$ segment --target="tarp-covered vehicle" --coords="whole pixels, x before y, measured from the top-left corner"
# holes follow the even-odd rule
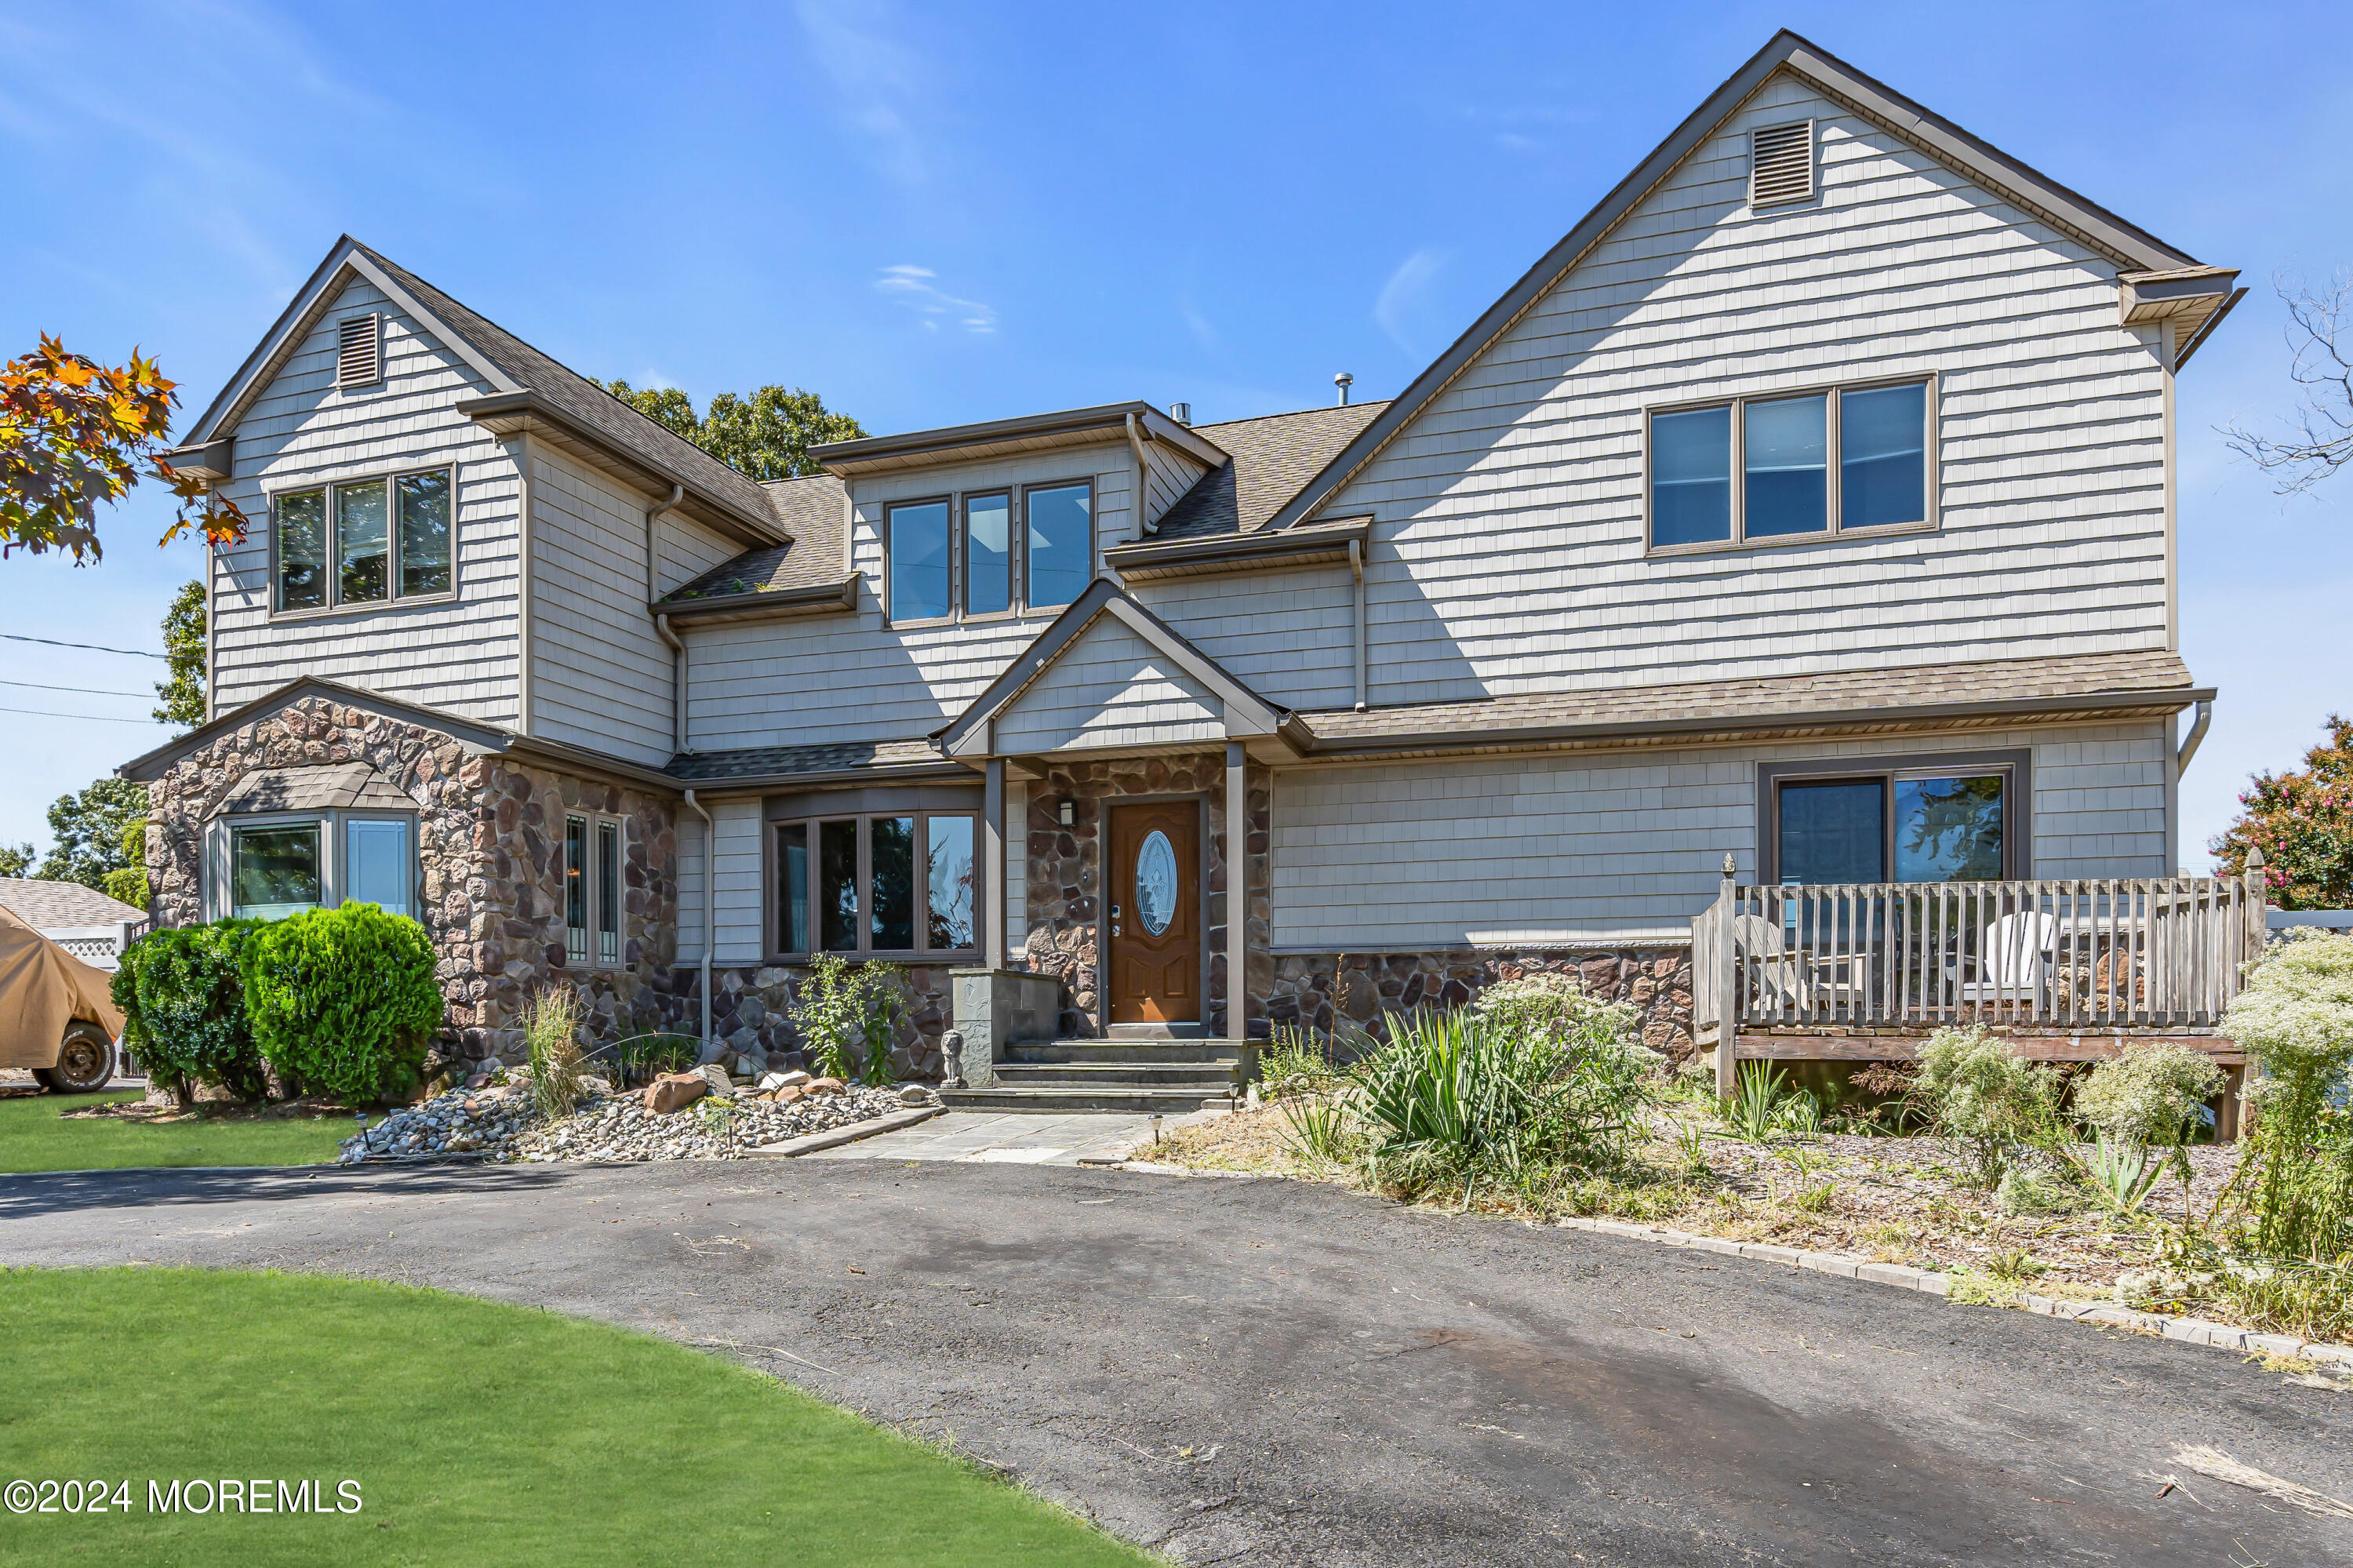
[[[99,1090],[113,1076],[118,1059],[116,1044],[125,1022],[110,999],[110,975],[73,957],[5,908],[0,908],[0,1067],[31,1068],[40,1082],[53,1091],[79,1093]]]

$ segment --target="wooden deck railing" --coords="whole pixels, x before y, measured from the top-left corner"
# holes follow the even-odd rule
[[[1736,884],[1729,857],[1718,900],[1694,920],[1694,1023],[1717,1034],[1719,1082],[1728,1088],[1734,1041],[1740,1032],[1786,1030],[1899,1031],[1973,1022],[2020,1032],[2212,1030],[2238,990],[2242,967],[2264,942],[2265,893],[2259,858],[2242,876],[2188,878],[1745,886]]]

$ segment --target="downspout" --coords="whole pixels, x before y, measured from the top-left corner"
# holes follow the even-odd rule
[[[2211,700],[2197,701],[2193,724],[2181,744],[2176,758],[2176,778],[2185,771],[2200,747],[2211,726],[2212,705]]]
[[[684,803],[699,814],[706,827],[702,872],[704,886],[704,934],[701,961],[701,1040],[703,1050],[708,1048],[711,1040],[712,976],[712,956],[715,942],[715,825],[708,810],[697,800],[693,789],[684,790]]]
[[[1352,539],[1348,545],[1349,560],[1354,582],[1356,692],[1354,707],[1356,712],[1365,712],[1368,705],[1368,680],[1364,553],[1361,542]]]
[[[532,528],[531,438],[527,429],[518,435],[518,645],[516,734],[528,737],[532,733],[534,595],[533,533]]]
[[[685,644],[672,630],[667,613],[653,612],[655,630],[672,652],[673,718],[673,755],[686,752],[687,724],[686,720],[687,654]],[[684,494],[682,484],[674,482],[667,498],[648,510],[646,521],[647,601],[649,606],[659,599],[658,581],[657,527],[659,517],[679,505]]]
[[[1131,412],[1124,416],[1124,430],[1134,457],[1135,471],[1134,506],[1135,510],[1138,539],[1157,533],[1157,522],[1148,521],[1148,470],[1145,455],[1142,428],[1134,414]]]

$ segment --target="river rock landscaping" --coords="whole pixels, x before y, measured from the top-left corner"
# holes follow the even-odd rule
[[[933,1101],[929,1091],[916,1085],[895,1088],[845,1086],[829,1079],[759,1090],[749,1083],[715,1086],[725,1075],[712,1068],[703,1076],[713,1087],[680,1109],[650,1111],[648,1091],[617,1092],[601,1079],[590,1077],[571,1114],[550,1119],[538,1108],[528,1075],[519,1073],[478,1087],[454,1089],[386,1115],[380,1123],[344,1141],[337,1163],[352,1164],[463,1155],[506,1162],[630,1161],[746,1159],[766,1145],[871,1120]]]

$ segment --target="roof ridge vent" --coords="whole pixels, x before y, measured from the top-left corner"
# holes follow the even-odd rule
[[[1815,196],[1814,121],[1810,119],[1756,129],[1750,132],[1752,159],[1750,202],[1752,208],[1806,200]]]
[[[382,378],[380,313],[370,312],[346,318],[340,323],[335,385],[340,388],[373,385]]]

